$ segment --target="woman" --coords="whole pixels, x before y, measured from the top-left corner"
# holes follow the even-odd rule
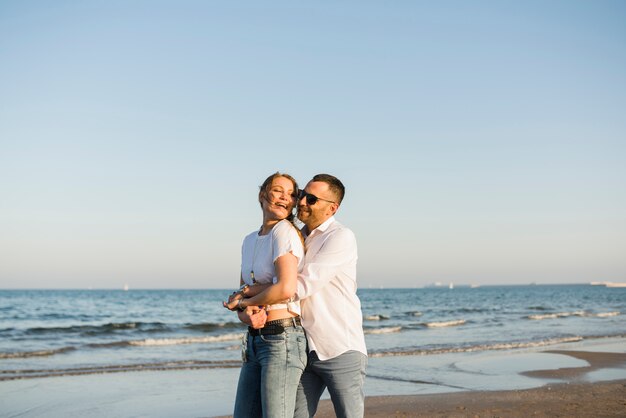
[[[244,337],[243,360],[237,391],[234,414],[234,418],[263,417],[293,417],[297,387],[306,363],[306,338],[300,322],[300,307],[298,302],[288,301],[295,294],[297,275],[303,266],[304,250],[302,239],[296,227],[292,223],[298,190],[296,181],[289,175],[276,172],[267,178],[261,187],[258,197],[263,213],[263,222],[261,228],[245,237],[242,247],[240,290],[231,296],[224,306],[232,310],[244,310],[249,307],[266,305],[267,320],[264,327],[258,330],[250,328]],[[285,303],[267,305],[273,301],[285,301]]]

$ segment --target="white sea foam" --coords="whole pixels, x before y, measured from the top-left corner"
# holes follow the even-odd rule
[[[457,320],[438,322],[432,322],[423,324],[427,327],[432,328],[444,327],[457,326],[462,325],[466,323],[466,320]]]
[[[540,320],[549,319],[564,318],[573,316],[586,317],[610,317],[617,316],[621,314],[619,311],[608,312],[598,313],[591,313],[584,311],[575,311],[573,312],[563,312],[547,314],[530,315],[526,318],[533,320]]]
[[[615,312],[610,312],[598,313],[593,316],[600,317],[610,317],[617,316],[621,314],[621,312],[617,311],[613,311]]]
[[[64,347],[59,349],[45,350],[34,351],[24,352],[18,352],[0,353],[0,359],[24,358],[37,357],[42,357],[53,356],[53,355],[75,350],[75,347]]]
[[[398,326],[396,327],[387,327],[370,329],[364,330],[365,335],[366,334],[379,334],[396,333],[401,331],[402,327]]]
[[[405,356],[418,355],[433,355],[455,353],[477,352],[495,350],[507,350],[540,347],[580,341],[584,339],[580,336],[574,337],[559,338],[537,341],[516,342],[478,345],[459,347],[451,347],[427,349],[414,349],[395,351],[389,351],[371,352],[367,355],[371,357]]]
[[[589,316],[585,311],[576,311],[574,312],[561,312],[557,313],[545,314],[530,315],[526,318],[533,320],[539,320],[550,319],[563,318],[573,316]]]
[[[365,320],[372,321],[376,321],[389,319],[389,316],[386,316],[381,314],[378,314],[374,315],[369,315],[364,317]]]
[[[237,340],[241,338],[241,334],[236,334],[226,334],[218,336],[193,337],[185,338],[175,338],[153,339],[138,340],[129,342],[129,345],[136,346],[158,346],[179,345],[186,344],[209,343]]]

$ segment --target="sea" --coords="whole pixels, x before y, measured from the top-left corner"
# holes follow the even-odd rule
[[[0,381],[109,373],[130,373],[149,370],[177,370],[238,368],[241,364],[241,338],[246,329],[233,314],[220,305],[232,290],[132,290],[0,290]],[[361,289],[357,292],[362,302],[363,324],[370,360],[403,357],[419,357],[422,362],[450,353],[477,353],[537,348],[548,349],[570,343],[626,337],[626,288],[611,288],[589,285],[530,285],[520,286],[443,287],[392,289]],[[378,367],[374,374],[382,380],[411,380],[404,369],[400,372]]]

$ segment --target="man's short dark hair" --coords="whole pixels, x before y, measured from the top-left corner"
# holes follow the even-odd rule
[[[345,188],[343,184],[339,179],[334,176],[327,174],[318,174],[313,177],[311,181],[322,182],[327,183],[332,193],[336,196],[337,200],[337,204],[341,204],[345,194]]]

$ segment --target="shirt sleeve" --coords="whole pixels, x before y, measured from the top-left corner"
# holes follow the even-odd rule
[[[300,260],[302,260],[304,256],[304,250],[302,242],[296,228],[288,221],[281,221],[273,230],[273,235],[272,262],[274,262],[281,256],[291,252],[295,256]]]
[[[340,229],[330,234],[318,252],[310,258],[307,258],[303,271],[298,276],[296,295],[298,300],[304,299],[320,291],[333,279],[342,273],[342,269],[348,267],[355,268],[357,257],[357,251],[356,238],[350,229]]]

